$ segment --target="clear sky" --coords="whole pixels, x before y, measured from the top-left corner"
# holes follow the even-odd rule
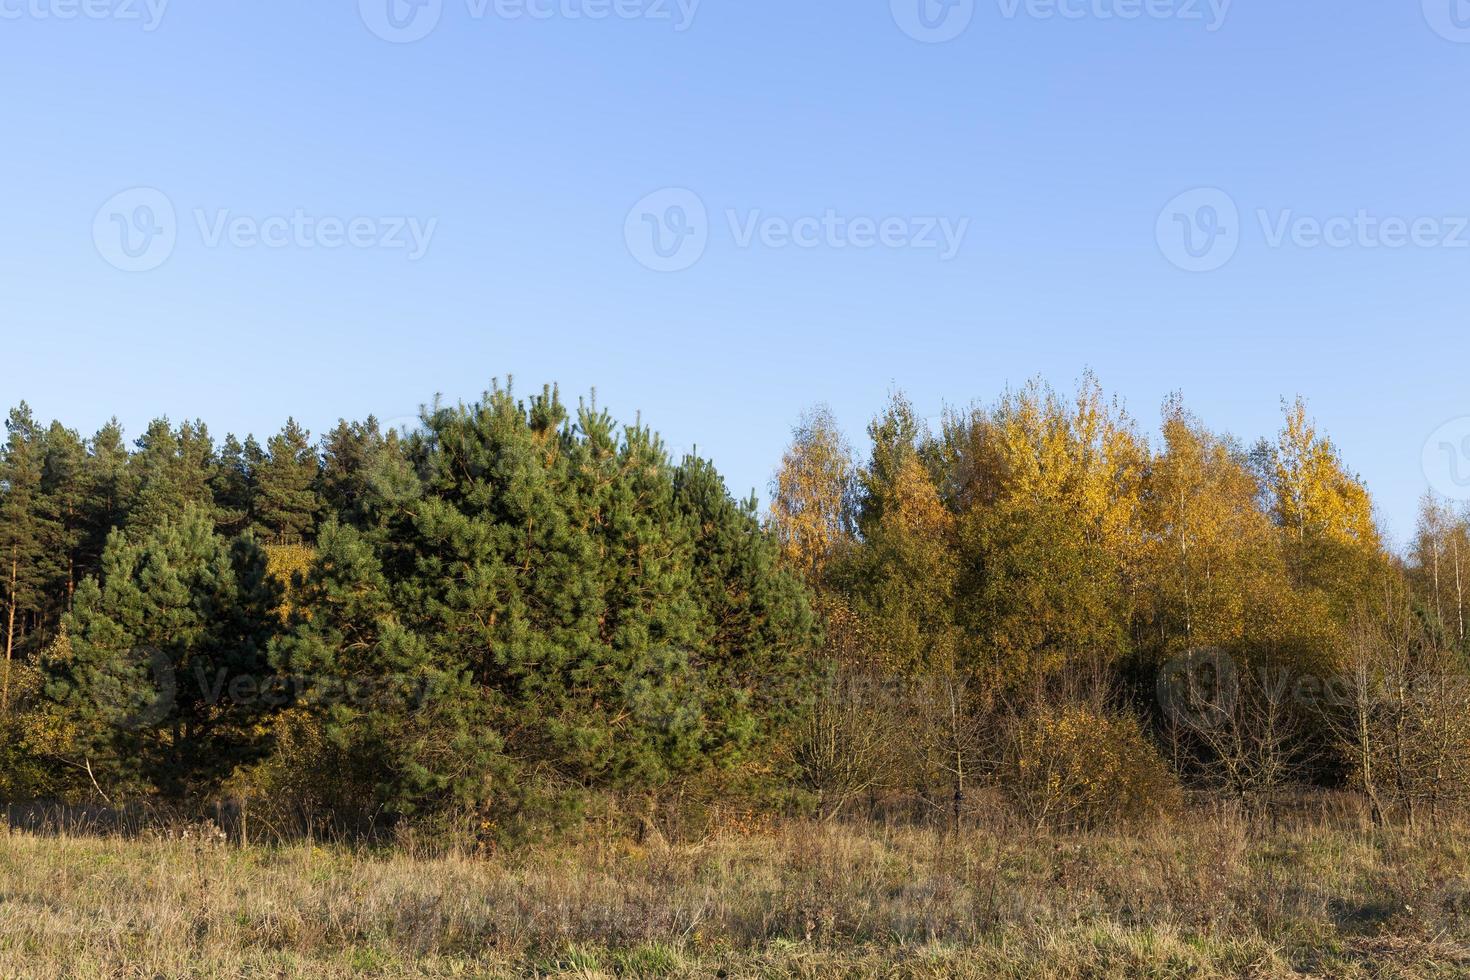
[[[0,0],[0,188],[0,396],[90,432],[115,413],[135,436],[152,416],[203,417],[215,432],[272,432],[291,413],[318,433],[340,416],[400,418],[434,395],[474,398],[494,376],[514,375],[522,391],[556,380],[571,397],[591,389],[621,418],[640,412],[673,444],[713,456],[737,492],[765,488],[793,422],[805,406],[825,400],[855,436],[896,385],[928,416],[1040,375],[1066,388],[1088,367],[1153,430],[1160,403],[1173,388],[1211,425],[1250,440],[1276,430],[1281,397],[1300,393],[1375,493],[1389,529],[1404,538],[1427,480],[1420,457],[1432,432],[1470,412],[1467,382],[1470,161],[1470,1],[1352,0],[825,0]]]

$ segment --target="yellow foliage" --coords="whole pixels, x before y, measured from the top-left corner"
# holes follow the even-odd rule
[[[1361,481],[1344,470],[1336,449],[1329,439],[1319,435],[1307,416],[1305,403],[1300,398],[1286,409],[1285,425],[1278,439],[1273,467],[1275,505],[1279,522],[1300,540],[1315,536],[1342,543],[1358,545],[1373,549],[1380,547],[1380,538],[1373,518],[1370,495]]]
[[[1137,514],[1148,453],[1129,416],[1116,402],[1107,402],[1095,377],[1087,375],[1070,407],[1051,389],[1035,381],[1019,391],[1006,393],[992,410],[975,412],[968,420],[950,419],[946,438],[959,445],[967,475],[965,491],[969,502],[994,504],[1008,501],[1060,506],[1072,515],[1089,541],[1102,546],[1114,558],[1120,571],[1130,563],[1138,546]]]
[[[899,458],[891,485],[887,487],[887,505],[868,543],[871,603],[859,610],[873,627],[880,660],[891,670],[906,672],[946,671],[954,667],[959,636],[953,625],[955,585],[958,574],[955,550],[955,518],[943,502],[925,466],[913,452]]]
[[[793,441],[784,458],[774,482],[770,524],[780,543],[783,557],[811,581],[816,581],[836,550],[850,539],[848,506],[855,470],[850,450],[829,411],[821,407],[806,415],[795,431]]]
[[[280,584],[284,591],[284,596],[279,612],[283,620],[288,618],[294,610],[292,598],[295,586],[295,578],[306,575],[315,557],[315,550],[305,544],[278,544],[265,546],[268,574]]]
[[[1162,652],[1167,657],[1203,647],[1232,647],[1249,639],[1271,639],[1261,634],[1272,618],[1267,612],[1290,590],[1275,531],[1267,515],[1257,505],[1259,485],[1238,451],[1229,443],[1204,429],[1176,400],[1167,405],[1163,424],[1164,450],[1154,459],[1147,481],[1143,519],[1146,544],[1145,575],[1153,620],[1168,627],[1171,638]]]
[[[940,499],[937,489],[924,466],[915,456],[909,456],[902,461],[893,490],[893,511],[891,518],[895,526],[910,534],[940,538],[953,532],[955,518]]]
[[[72,796],[67,777],[76,774],[58,771],[55,760],[67,754],[77,741],[77,727],[68,717],[47,708],[43,694],[46,676],[36,664],[17,661],[11,664],[9,710],[0,714],[0,800],[25,800],[41,798],[65,799]],[[70,642],[64,630],[44,653],[45,658],[60,661],[70,657]]]
[[[1133,717],[1104,715],[1084,706],[1043,709],[1017,724],[1010,743],[1009,778],[1002,784],[1021,814],[1037,827],[1079,828],[1155,819],[1177,809],[1182,796],[1176,780]]]

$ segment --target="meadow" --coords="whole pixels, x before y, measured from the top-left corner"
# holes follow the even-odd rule
[[[197,829],[128,839],[0,834],[0,977],[52,978],[311,977],[887,977],[1439,977],[1470,973],[1470,847],[1462,828],[1376,830],[1350,807],[1324,805],[1261,825],[1215,807],[1129,833],[1035,833],[1000,824],[950,831],[878,823],[797,821],[722,833],[698,842],[641,846],[619,836],[480,855],[310,843],[238,847]]]

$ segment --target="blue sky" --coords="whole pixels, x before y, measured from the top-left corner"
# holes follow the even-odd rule
[[[1470,415],[1466,370],[1470,234],[1464,94],[1470,84],[1470,1],[1341,2],[1260,0],[896,0],[794,4],[740,0],[428,0],[422,8],[391,0],[0,0],[0,169],[7,219],[0,241],[0,396],[90,432],[115,412],[135,436],[152,416],[203,417],[216,432],[271,432],[291,413],[318,433],[340,416],[400,418],[434,395],[474,398],[492,377],[514,375],[523,391],[556,380],[570,396],[592,389],[621,418],[640,412],[673,444],[713,456],[738,492],[764,487],[801,409],[825,400],[855,436],[896,385],[928,416],[1040,375],[1066,388],[1088,367],[1152,429],[1162,400],[1174,388],[1212,425],[1250,439],[1276,430],[1281,397],[1300,393],[1375,493],[1390,531],[1404,538],[1425,485],[1424,444],[1444,423]]]

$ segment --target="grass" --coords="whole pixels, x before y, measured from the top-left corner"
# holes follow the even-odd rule
[[[625,842],[594,841],[484,859],[302,846],[236,848],[210,841],[44,838],[0,831],[0,976],[29,978],[326,977],[961,977],[1448,977],[1470,975],[1470,839],[1450,829],[1420,834],[1307,824],[1253,834],[1238,820],[1200,815],[1138,833],[1049,836],[970,830],[959,838],[912,827],[794,823],[758,837],[727,836],[692,845],[641,848]]]

